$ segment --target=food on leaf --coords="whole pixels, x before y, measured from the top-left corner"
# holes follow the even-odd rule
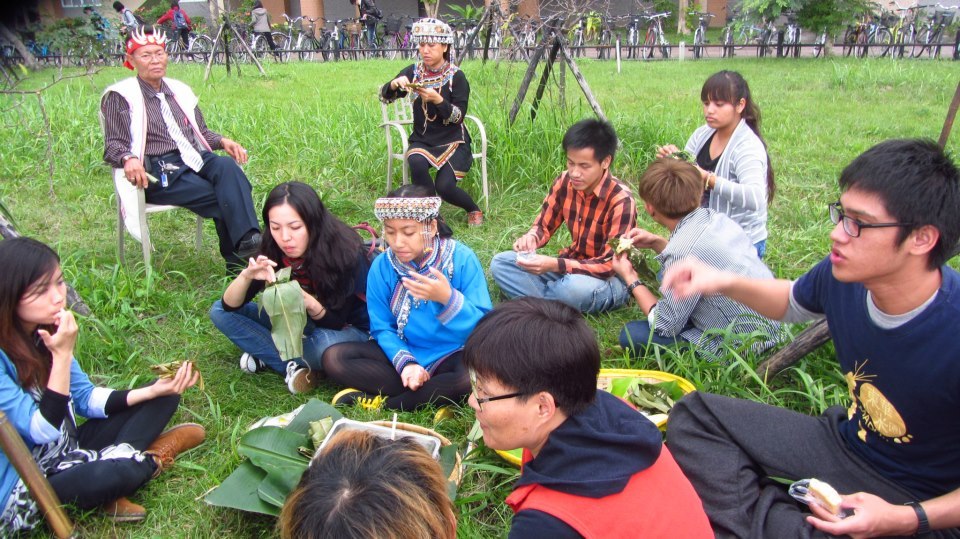
[[[613,238],[608,241],[608,244],[614,251],[618,255],[626,253],[638,276],[641,281],[656,294],[657,289],[659,289],[659,280],[656,274],[650,267],[646,251],[633,246],[632,241],[622,236],[618,238]]]
[[[333,419],[330,417],[326,417],[316,421],[310,422],[308,431],[315,450],[318,449],[332,428],[333,426]]]
[[[261,303],[261,308],[267,312],[272,326],[271,336],[281,358],[286,361],[301,357],[303,353],[303,332],[307,319],[305,304],[299,283],[295,280],[291,280],[291,267],[286,267],[276,273],[276,281],[266,286],[262,294]]]
[[[161,379],[172,379],[185,362],[181,360],[177,360],[171,362],[160,364],[151,365],[149,369]],[[186,361],[192,364],[193,369],[199,376],[197,384],[198,389],[202,391],[205,387],[202,375],[194,362],[190,361]]]
[[[692,164],[696,164],[696,160],[694,156],[689,152],[685,150],[678,150],[668,155],[668,157],[675,159],[682,160],[688,162]]]
[[[668,414],[674,403],[684,395],[683,390],[676,381],[656,383],[649,383],[637,378],[630,382],[625,395],[625,399],[632,404],[637,406],[638,410],[648,415],[659,414]]]

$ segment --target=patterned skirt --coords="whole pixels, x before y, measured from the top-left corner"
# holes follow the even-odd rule
[[[450,164],[454,171],[457,181],[461,180],[469,171],[473,162],[471,143],[467,141],[448,145],[431,147],[419,142],[411,143],[406,155],[407,160],[412,155],[420,155],[427,159],[431,166],[438,170],[446,164]]]

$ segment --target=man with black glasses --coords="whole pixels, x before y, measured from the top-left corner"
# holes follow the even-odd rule
[[[677,295],[723,294],[770,318],[794,322],[826,317],[852,401],[848,410],[834,405],[817,418],[758,403],[697,392],[675,405],[669,420],[670,448],[699,493],[718,537],[903,536],[960,537],[960,338],[960,273],[945,265],[960,237],[960,175],[954,163],[932,141],[892,140],[874,146],[846,167],[840,177],[841,199],[829,205],[832,247],[829,256],[797,280],[752,280],[716,270],[691,259],[667,270],[662,286]],[[843,519],[813,503],[808,510],[793,500],[773,477],[794,480],[816,477],[845,494],[839,507],[853,512]]]

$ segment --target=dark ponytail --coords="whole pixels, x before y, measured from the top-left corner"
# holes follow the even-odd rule
[[[701,101],[720,101],[737,104],[742,98],[745,102],[745,107],[741,115],[745,122],[760,140],[766,151],[767,145],[761,133],[761,116],[759,108],[752,98],[748,84],[739,72],[725,70],[714,74],[704,83],[701,92]],[[767,151],[767,200],[769,204],[774,198],[776,188],[772,163]]]

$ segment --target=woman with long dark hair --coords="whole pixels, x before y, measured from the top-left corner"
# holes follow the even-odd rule
[[[748,84],[739,72],[721,71],[709,77],[700,90],[706,124],[697,129],[686,142],[685,151],[694,156],[705,185],[704,206],[727,215],[742,227],[762,258],[766,250],[767,228],[767,207],[775,192],[774,174],[760,128],[760,111],[751,94]],[[666,145],[658,149],[657,157],[667,157],[679,150],[675,145]]]
[[[470,248],[452,238],[452,233],[439,215],[441,200],[426,187],[410,184],[397,189],[375,203],[375,214],[383,224],[388,249],[373,262],[367,281],[367,296],[372,342],[339,344],[328,349],[323,358],[323,368],[331,380],[348,388],[332,398],[334,404],[359,404],[368,408],[386,407],[409,410],[434,401],[460,402],[470,391],[469,377],[461,362],[462,348],[473,327],[492,306],[483,270],[477,257]]]
[[[45,244],[27,237],[0,241],[0,407],[20,435],[61,502],[88,509],[100,506],[107,515],[120,523],[143,520],[147,510],[125,498],[170,466],[176,455],[201,443],[206,435],[201,425],[183,424],[161,433],[175,412],[183,392],[195,384],[199,376],[186,361],[173,378],[168,378],[134,390],[117,391],[94,386],[73,356],[78,329],[74,315],[66,309],[66,286],[56,253]],[[9,532],[33,528],[43,517],[5,453],[0,454],[0,531]],[[89,419],[81,425],[76,424],[77,414]]]
[[[483,221],[483,215],[476,203],[458,184],[470,169],[473,161],[470,136],[464,124],[471,89],[465,74],[449,60],[454,34],[448,25],[439,20],[427,18],[416,21],[412,27],[412,41],[417,44],[421,61],[405,68],[394,78],[381,88],[380,99],[387,103],[412,97],[413,121],[406,158],[413,184],[427,186],[445,201],[466,210],[469,226],[480,226]],[[430,178],[430,169],[436,169],[435,181]]]
[[[264,227],[270,231],[263,236],[258,257],[249,259],[248,264],[225,290],[223,297],[211,307],[210,316],[216,327],[242,350],[240,369],[252,373],[268,368],[285,375],[288,390],[296,394],[315,388],[321,378],[321,355],[333,343],[368,340],[369,322],[365,300],[368,264],[359,234],[328,211],[313,188],[301,182],[287,182],[277,186],[269,193],[262,212]],[[300,283],[308,319],[304,332],[303,357],[287,361],[282,360],[272,339],[270,319],[252,300],[270,282],[275,281],[275,269],[292,267],[292,278]]]

